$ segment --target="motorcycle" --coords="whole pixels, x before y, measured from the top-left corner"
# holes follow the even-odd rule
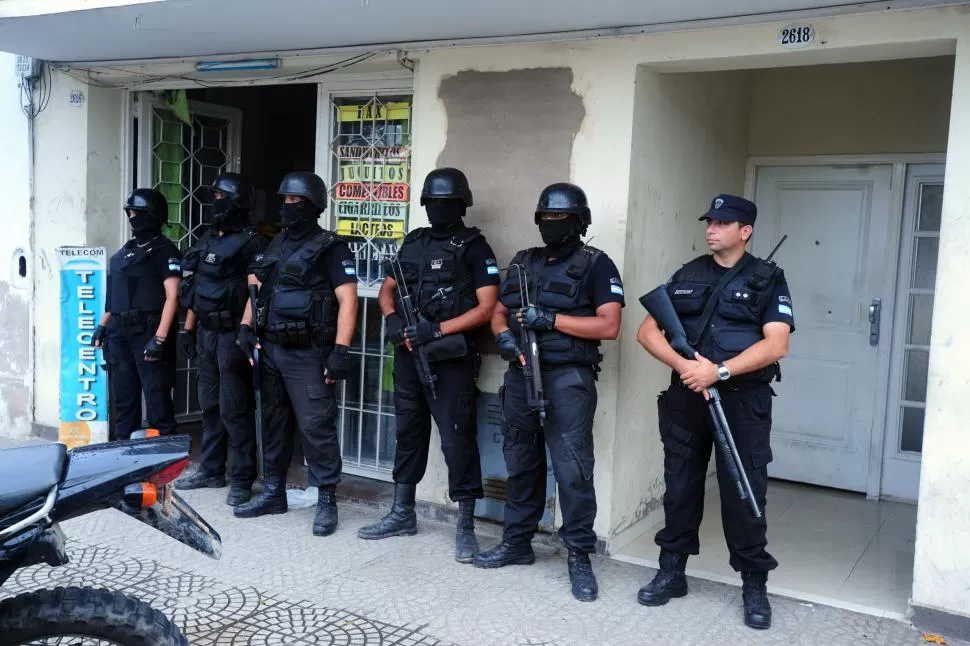
[[[0,586],[17,570],[42,563],[55,567],[69,563],[60,522],[106,508],[116,508],[213,559],[221,558],[221,537],[195,510],[174,492],[173,483],[189,464],[190,436],[184,435],[158,437],[154,430],[137,431],[130,440],[84,446],[68,451],[64,444],[47,444],[0,450]],[[11,646],[38,643],[106,643],[121,646],[188,646],[187,640],[172,620],[142,601],[116,591],[86,587],[61,587],[24,593],[0,602],[0,646]]]

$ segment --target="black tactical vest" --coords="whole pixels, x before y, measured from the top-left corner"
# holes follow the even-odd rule
[[[202,243],[188,253],[183,268],[195,272],[192,279],[191,307],[202,317],[225,313],[234,318],[241,317],[248,301],[247,286],[248,261],[240,252],[259,233],[255,227],[247,227],[241,230],[227,233],[222,236],[207,235]]]
[[[180,253],[171,241],[161,235],[144,247],[138,247],[136,240],[130,240],[111,257],[109,264],[107,311],[114,315],[159,314],[163,311],[166,298],[164,284],[164,276],[159,275],[154,263],[147,262],[156,255],[162,255],[166,258],[180,259]]]
[[[760,262],[747,251],[739,262],[746,263],[718,294],[714,293],[718,283],[726,274],[717,270],[710,256],[703,255],[684,265],[667,287],[668,293],[690,341],[700,353],[714,363],[719,363],[734,357],[764,338],[762,330],[762,319],[775,285],[774,273],[766,281],[759,270]],[[776,366],[770,366],[766,369],[738,377],[758,381],[769,381],[776,375]],[[699,329],[708,300],[713,297],[718,299],[706,329]]]
[[[588,245],[582,245],[567,258],[548,264],[542,248],[535,248],[519,251],[509,265],[522,264],[528,273],[528,296],[532,304],[547,310],[573,316],[595,316],[596,310],[588,286],[588,278],[595,263],[604,252]],[[554,330],[536,332],[541,363],[545,365],[580,365],[597,366],[602,360],[599,341],[579,338]],[[508,323],[513,332],[518,333],[520,327],[514,315],[516,310],[524,306],[521,302],[519,277],[515,271],[510,269],[500,288],[500,300],[510,311]]]
[[[320,267],[319,258],[341,239],[329,231],[323,230],[311,236],[287,258],[281,258],[284,235],[278,235],[272,240],[255,268],[256,275],[266,275],[269,279],[262,286],[263,301],[266,302],[265,329],[267,339],[288,346],[309,345],[310,341],[331,345],[336,338],[337,308],[335,293],[326,269]]]
[[[421,228],[411,232],[405,238],[398,255],[404,279],[413,303],[419,308],[423,316],[429,320],[441,322],[461,315],[475,308],[478,304],[474,286],[474,275],[467,259],[467,253],[470,243],[481,236],[480,229],[466,228],[450,237],[438,237],[431,235],[431,228]]]

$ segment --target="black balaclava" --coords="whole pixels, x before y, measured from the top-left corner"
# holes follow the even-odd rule
[[[460,228],[462,219],[466,211],[465,204],[459,200],[431,200],[425,206],[433,235],[444,236],[452,233]]]
[[[248,212],[234,207],[229,196],[214,199],[213,204],[209,207],[210,216],[212,224],[218,229],[225,230],[244,225],[248,219]]]
[[[300,237],[304,235],[313,228],[319,218],[320,212],[318,208],[308,200],[305,199],[298,202],[292,203],[283,203],[280,210],[282,226],[286,229],[289,234],[294,237]]]
[[[574,214],[569,214],[568,218],[557,220],[550,220],[540,219],[538,224],[542,239],[546,246],[545,250],[547,257],[561,258],[570,253],[580,244],[581,229],[578,217]]]
[[[148,211],[135,210],[133,215],[128,220],[135,239],[138,244],[144,244],[161,233],[161,225]]]

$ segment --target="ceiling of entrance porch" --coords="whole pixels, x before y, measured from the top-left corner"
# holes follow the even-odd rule
[[[703,25],[740,24],[783,19],[801,14],[823,15],[889,8],[950,4],[942,0],[898,0],[875,2],[854,0],[555,0],[138,0],[126,3],[119,0],[0,0],[0,50],[61,62],[99,62],[262,53],[281,53],[307,49],[360,48],[479,39],[525,38],[540,34],[579,35],[590,30],[602,35]]]

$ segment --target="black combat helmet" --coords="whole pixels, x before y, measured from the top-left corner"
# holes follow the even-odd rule
[[[327,209],[327,189],[323,180],[315,174],[308,171],[293,171],[284,177],[278,190],[278,194],[304,197],[322,212]]]
[[[125,210],[145,211],[159,223],[165,223],[168,218],[168,204],[166,199],[162,193],[155,189],[147,188],[137,188],[128,197],[124,206]]]
[[[465,206],[469,207],[473,205],[473,199],[466,176],[461,170],[449,167],[435,169],[430,172],[425,179],[420,199],[420,205],[424,206],[428,199],[457,199],[462,200]]]
[[[535,224],[539,223],[540,213],[546,212],[575,214],[579,218],[583,235],[591,222],[591,214],[585,192],[579,186],[569,183],[555,183],[546,187],[542,192],[539,198],[535,213]]]
[[[232,208],[240,211],[250,211],[254,208],[255,202],[255,189],[252,183],[240,174],[232,172],[227,172],[221,174],[209,188],[213,191],[219,191],[228,195],[230,199],[230,204]]]

